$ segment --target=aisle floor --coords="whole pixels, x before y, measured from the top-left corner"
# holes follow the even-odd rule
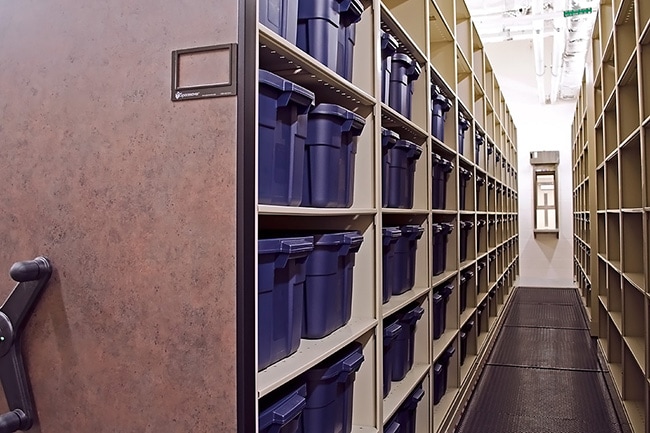
[[[611,379],[599,357],[596,340],[591,339],[576,289],[538,288],[520,288],[516,290],[502,328],[456,432],[461,433],[586,433],[629,433],[630,429],[622,412],[621,405],[612,399],[608,385]]]

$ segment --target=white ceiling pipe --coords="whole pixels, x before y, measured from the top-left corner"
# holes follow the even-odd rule
[[[544,54],[544,20],[537,20],[533,22],[533,46],[535,65],[535,69],[539,102],[544,104],[546,100],[544,76],[545,69]],[[542,0],[534,0],[532,4],[532,10],[533,14],[539,14],[542,10],[543,7]]]
[[[551,92],[550,97],[551,103],[555,103],[557,100],[560,84],[563,54],[565,49],[565,26],[566,18],[557,18],[553,20],[554,28],[553,47],[551,74]],[[554,5],[554,11],[560,11],[563,7],[564,0],[555,0]]]

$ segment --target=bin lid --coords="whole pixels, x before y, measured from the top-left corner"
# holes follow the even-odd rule
[[[464,229],[469,230],[473,228],[474,227],[474,223],[470,221],[462,221],[461,224],[461,228]]]
[[[454,226],[452,223],[441,223],[441,227],[442,225],[444,232],[445,230],[445,234],[449,234],[449,233],[453,232]]]
[[[258,239],[258,254],[269,254],[280,253],[287,254],[291,256],[299,256],[306,255],[314,249],[314,236],[308,236],[306,237],[285,238],[265,239]]]
[[[466,332],[469,332],[473,327],[475,323],[474,320],[469,320],[461,329]]]
[[[434,366],[434,374],[436,375],[441,374],[443,367],[440,363],[435,363]]]
[[[320,103],[311,110],[309,114],[310,116],[317,115],[327,115],[336,117],[340,119],[342,124],[342,132],[351,133],[357,136],[361,134],[365,125],[365,119],[356,113],[336,104],[324,103]]]
[[[445,355],[448,359],[452,357],[456,350],[454,346],[449,346],[445,351]]]
[[[314,93],[305,88],[294,83],[266,70],[261,69],[258,71],[259,77],[259,83],[274,88],[283,93],[278,99],[278,104],[281,106],[286,106],[291,102],[307,111],[314,103],[315,97]]]
[[[477,265],[478,270],[481,271],[486,266],[485,262],[481,261],[482,262],[478,262]]]
[[[463,274],[464,277],[469,280],[474,277],[474,272],[472,271],[465,271]]]
[[[387,129],[382,127],[382,148],[384,148],[388,149],[394,146],[399,139],[400,137],[398,133],[392,130]]]
[[[299,416],[302,412],[306,405],[306,385],[302,384],[299,388],[291,392],[267,408],[261,411],[259,417],[259,426],[260,430],[265,430],[274,425],[284,426]]]
[[[309,381],[318,381],[331,379],[338,376],[340,381],[343,382],[352,374],[357,372],[364,360],[361,343],[354,342],[331,357],[326,359],[305,373],[305,378]]]
[[[450,172],[452,171],[454,167],[454,163],[452,161],[442,158],[442,162],[441,165],[442,165],[445,172]]]
[[[394,52],[395,53],[399,45],[398,40],[394,36],[387,32],[382,31],[381,38],[381,42],[382,56],[385,57],[391,56]]]
[[[450,110],[452,106],[452,103],[450,99],[446,97],[441,88],[436,84],[431,84],[432,101],[434,104],[438,104],[442,106],[443,112],[446,112]]]
[[[384,346],[389,345],[394,339],[398,337],[402,329],[401,323],[397,322],[393,322],[384,328],[383,335],[383,342]]]
[[[360,21],[364,9],[361,0],[339,0],[339,9],[340,19],[342,27],[347,27],[354,23]]]
[[[470,125],[470,121],[464,116],[462,112],[459,112],[458,116],[459,126],[463,131],[464,131],[468,130]]]
[[[407,157],[410,159],[415,159],[415,160],[419,159],[422,153],[422,147],[408,140],[404,139],[399,139],[395,145],[395,149],[396,148],[404,149],[408,151]]]
[[[416,388],[402,404],[399,409],[400,411],[413,410],[415,409],[424,396],[424,391],[421,385],[417,388]]]
[[[472,173],[468,170],[462,167],[459,168],[459,169],[462,176],[467,180],[471,179],[472,175]]]
[[[460,334],[460,336],[461,340],[465,340],[467,337],[467,333],[465,331],[461,331]]]
[[[419,320],[423,316],[424,310],[421,306],[416,306],[406,311],[401,315],[399,320],[402,324],[406,323],[409,324],[413,324]]]
[[[348,245],[355,244],[360,244],[363,240],[363,236],[361,236],[359,232],[340,232],[338,233],[328,233],[318,234],[314,235],[314,245],[317,246],[341,245],[348,244]]]
[[[434,293],[432,297],[434,304],[436,304],[440,303],[443,299],[443,298],[438,292]]]
[[[480,220],[477,220],[477,227],[482,227],[486,225],[486,220],[482,219],[478,219]]]
[[[400,433],[401,427],[401,426],[398,422],[394,421],[391,421],[384,429],[384,433]]]
[[[414,61],[408,54],[402,53],[395,53],[392,57],[392,61],[395,62],[401,62],[406,64],[410,66],[412,65]]]
[[[423,236],[424,228],[418,225],[406,225],[401,227],[402,235],[403,236],[409,236],[412,240],[419,239]]]
[[[401,229],[398,227],[385,227],[382,229],[383,241],[384,245],[386,245],[390,243],[395,242],[401,237]]]
[[[439,233],[443,230],[443,229],[442,225],[437,223],[433,223],[432,225],[432,229],[434,234]]]
[[[482,186],[484,185],[486,181],[485,182],[485,178],[481,177],[477,177],[476,179],[476,183],[480,186]]]

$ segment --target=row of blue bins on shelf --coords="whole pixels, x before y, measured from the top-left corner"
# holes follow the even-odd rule
[[[353,196],[357,139],[364,129],[365,119],[353,112],[335,104],[322,103],[314,106],[314,94],[301,86],[265,70],[259,70],[259,182],[259,203],[274,205],[324,207],[350,207],[353,202]]]
[[[383,246],[383,276],[382,299],[383,303],[387,302],[391,299],[392,295],[400,295],[412,289],[415,284],[415,273],[417,242],[422,237],[424,230],[421,226],[415,225],[403,225],[405,226],[384,227],[382,230]]]
[[[444,157],[436,153],[432,153],[432,208],[441,210],[446,208],[447,194],[447,183],[450,174],[454,167],[454,163],[450,160],[445,159]]]
[[[425,394],[422,384],[419,384],[411,393],[400,406],[393,417],[388,422],[385,426],[383,432],[386,433],[416,433],[417,413],[417,407],[422,400]]]
[[[433,401],[434,405],[437,405],[445,394],[448,388],[448,372],[451,359],[456,351],[456,348],[451,344],[440,356],[434,364],[434,379],[433,377],[434,385]]]
[[[298,47],[347,80],[351,80],[353,67],[354,51],[356,40],[356,23],[360,21],[364,8],[361,0],[261,0],[259,7],[259,21],[271,30]]]
[[[323,338],[346,324],[351,316],[353,281],[353,272],[356,254],[359,250],[364,238],[359,232],[330,233],[299,237],[277,237],[258,240],[258,327],[259,343],[258,369],[261,370],[297,351],[301,338],[310,339]]]
[[[361,344],[355,342],[313,367],[295,380],[266,396],[260,402],[259,433],[350,433],[352,428],[354,385],[356,374],[365,360]]]
[[[412,113],[412,98],[414,91],[414,82],[418,80],[422,72],[421,68],[417,61],[404,52],[397,52],[399,48],[399,42],[392,34],[383,31],[381,35],[382,76],[381,101],[389,106],[408,119],[411,119]]]
[[[453,232],[454,225],[451,223],[441,222],[443,223],[436,223],[432,224],[433,236],[433,267],[432,272],[435,277],[445,272],[447,261],[447,247],[449,234]]]
[[[436,288],[432,296],[433,302],[433,320],[434,324],[433,329],[433,339],[438,340],[446,330],[447,305],[454,289],[454,283],[448,283]]]
[[[422,147],[408,140],[400,139],[399,134],[394,131],[382,127],[382,207],[389,208],[413,208],[414,184],[415,166],[422,153]]]
[[[383,351],[383,396],[386,397],[390,392],[392,382],[398,382],[404,379],[414,364],[414,356],[415,334],[417,323],[423,316],[424,310],[420,305],[411,305],[387,318],[384,330]]]

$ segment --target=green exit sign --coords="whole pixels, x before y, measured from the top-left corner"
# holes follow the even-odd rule
[[[584,8],[580,9],[572,10],[568,11],[564,11],[564,17],[569,17],[586,14],[589,14],[593,12],[592,8]]]

